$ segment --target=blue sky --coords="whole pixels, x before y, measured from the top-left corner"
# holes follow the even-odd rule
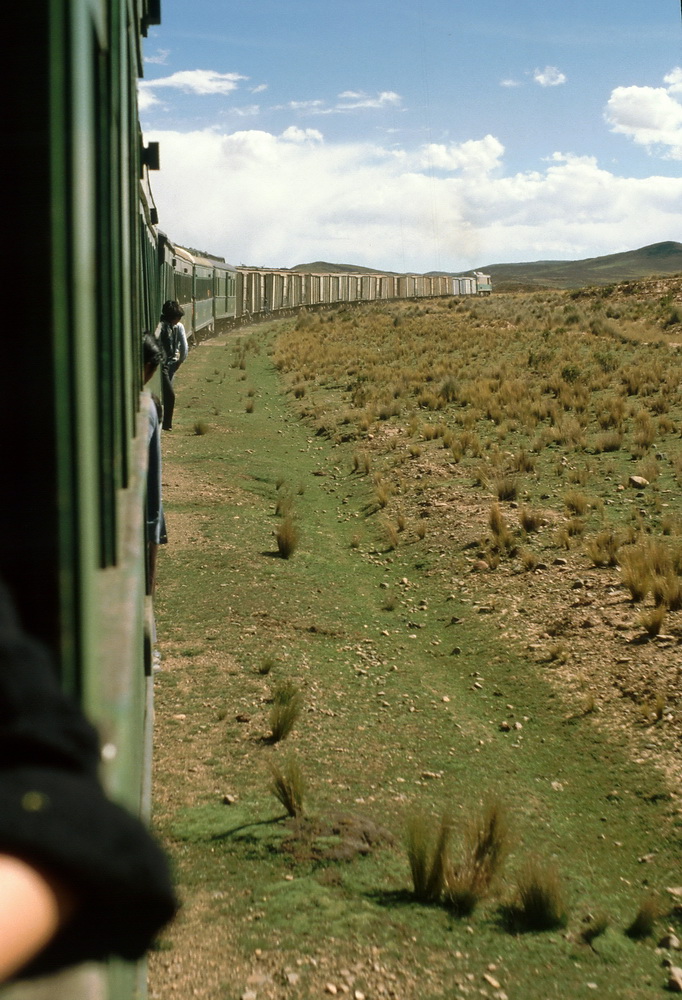
[[[162,0],[162,25],[151,30],[145,45],[145,77],[140,86],[141,117],[146,139],[161,141],[162,171],[151,178],[162,226],[174,240],[224,255],[230,262],[277,267],[319,260],[414,271],[461,270],[501,262],[590,257],[682,237],[682,24],[679,0],[493,0],[481,5],[455,0],[326,0]]]

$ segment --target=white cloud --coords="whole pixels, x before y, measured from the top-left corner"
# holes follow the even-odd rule
[[[618,87],[613,90],[606,107],[605,117],[613,132],[626,135],[638,145],[643,146],[650,152],[660,153],[664,158],[682,159],[682,105],[674,95],[682,92],[682,69],[676,68],[663,79],[670,86],[657,88],[645,86]]]
[[[139,84],[139,95],[145,95],[144,100],[149,101],[149,95],[153,95],[152,104],[159,102],[154,93],[158,88],[168,88],[177,89],[183,92],[202,96],[209,95],[227,95],[237,89],[239,82],[248,78],[236,73],[218,73],[213,70],[193,70],[179,71],[167,77],[151,80],[142,80]],[[148,102],[146,107],[152,106]]]
[[[287,141],[298,143],[304,143],[313,142],[317,143],[323,141],[323,137],[322,133],[315,129],[301,129],[295,126],[289,126],[282,134],[281,138]]]
[[[390,91],[385,91],[378,93],[375,97],[371,97],[363,92],[346,91],[338,95],[340,103],[336,104],[336,111],[343,111],[361,109],[373,109],[382,108],[388,106],[399,106],[402,101],[401,97],[397,93]]]
[[[449,171],[460,171],[464,173],[484,176],[499,167],[504,151],[503,145],[493,135],[487,135],[481,140],[468,140],[463,143],[446,145],[431,143],[419,150],[414,159],[419,168]]]
[[[520,81],[510,78],[507,78],[500,81],[500,86],[507,88],[513,88],[518,87],[523,85]]]
[[[268,84],[261,84],[251,88],[251,93],[255,95],[256,94],[266,91],[268,88]]]
[[[170,54],[170,50],[166,49],[158,49],[156,55],[144,56],[144,62],[148,64],[154,64],[161,65],[166,64],[168,57]]]
[[[535,82],[544,87],[552,87],[561,85],[565,83],[568,77],[556,67],[552,66],[546,66],[543,70],[535,69],[533,77]]]
[[[178,242],[204,246],[232,262],[284,267],[318,258],[402,270],[461,269],[501,261],[588,257],[678,237],[682,220],[682,180],[668,177],[626,178],[603,169],[594,158],[555,152],[539,170],[505,174],[503,146],[494,135],[453,145],[430,144],[414,151],[365,142],[326,143],[320,131],[292,126],[279,135],[256,129],[221,135],[211,129],[192,133],[154,132],[145,137],[161,143],[162,170],[152,179],[163,228]]]
[[[337,102],[331,105],[320,99],[314,99],[303,101],[291,101],[285,105],[278,105],[272,110],[291,110],[303,114],[324,115],[339,114],[353,111],[382,109],[389,107],[399,107],[402,103],[402,97],[393,91],[386,91],[378,92],[374,97],[362,92],[348,90],[339,94]]]
[[[140,112],[144,112],[156,106],[159,106],[161,103],[151,89],[143,87],[141,82],[138,85],[138,107]]]

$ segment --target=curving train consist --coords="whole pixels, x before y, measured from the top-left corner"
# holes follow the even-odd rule
[[[163,233],[158,232],[158,243],[162,285],[168,297],[179,301],[185,311],[184,321],[190,341],[196,343],[215,330],[222,327],[260,320],[275,315],[286,315],[303,308],[318,308],[343,303],[354,303],[445,296],[490,294],[492,287],[489,275],[475,272],[473,277],[460,277],[352,271],[304,272],[299,270],[232,267],[221,258],[197,253],[171,243]]]
[[[141,40],[160,19],[160,0],[52,0],[48,3],[7,5],[5,70],[16,97],[4,103],[2,171],[6,219],[22,219],[4,233],[12,295],[6,301],[0,413],[0,448],[4,471],[0,575],[9,588],[25,628],[49,646],[62,685],[78,699],[101,733],[103,779],[111,796],[140,814],[148,811],[151,704],[151,618],[143,511],[146,483],[148,414],[142,388],[141,332],[155,327],[164,299],[181,301],[190,338],[196,343],[213,330],[306,307],[322,307],[336,303],[488,292],[486,277],[458,278],[346,273],[317,274],[230,266],[222,260],[175,246],[160,232],[147,174],[158,165],[158,147],[143,142],[137,114],[137,80],[142,74]],[[20,998],[131,1000],[145,993],[141,969],[120,963],[107,968],[80,970],[33,990],[23,986]]]

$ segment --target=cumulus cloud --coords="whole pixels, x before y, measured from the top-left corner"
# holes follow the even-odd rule
[[[615,88],[612,92],[606,107],[605,117],[613,132],[626,135],[636,144],[645,147],[650,153],[658,153],[668,159],[682,159],[682,105],[675,95],[682,92],[682,69],[676,68],[664,78],[667,87],[632,86]]]
[[[536,83],[544,87],[552,87],[561,85],[565,83],[568,77],[556,67],[552,66],[547,66],[542,69],[537,69],[534,71],[533,78]]]
[[[515,79],[511,78],[507,78],[500,81],[500,86],[507,88],[513,88],[521,86],[521,82]]]
[[[414,151],[365,142],[327,143],[320,131],[291,126],[278,135],[262,130],[245,130],[222,135],[214,130],[151,132],[145,138],[161,142],[163,168],[152,180],[163,227],[177,242],[205,246],[232,262],[281,267],[321,258],[400,270],[462,269],[499,261],[587,257],[679,236],[682,180],[664,177],[624,178],[602,168],[594,158],[556,152],[538,171],[505,173],[503,145],[493,136],[452,145],[428,144]]]
[[[422,147],[412,158],[419,168],[428,169],[432,168],[445,171],[456,171],[483,176],[499,167],[505,149],[498,139],[489,134],[481,140],[469,140],[459,144],[452,143],[448,145],[431,143]]]

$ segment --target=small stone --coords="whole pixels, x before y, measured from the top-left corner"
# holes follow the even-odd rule
[[[494,977],[487,973],[483,974],[483,979],[494,989],[499,989],[501,988],[500,984]]]
[[[327,983],[325,986],[325,992],[332,995],[336,995],[338,991],[336,985],[332,983]]]
[[[286,979],[288,984],[294,986],[298,984],[300,980],[300,974],[293,972],[286,972]]]
[[[673,966],[668,969],[668,977],[667,989],[672,992],[682,993],[682,968]]]
[[[518,721],[514,723],[514,729],[517,730],[521,730],[523,729],[523,725],[522,723]]]
[[[649,485],[649,481],[643,477],[634,475],[629,475],[629,481],[630,485],[637,488],[643,488]]]
[[[568,560],[564,557],[558,557],[553,560],[553,565],[558,566],[568,566]]]
[[[658,942],[658,947],[664,948],[668,950],[680,950],[680,940],[674,932],[670,931]]]
[[[240,1000],[257,1000],[257,992],[252,990],[248,990],[241,994]]]
[[[223,804],[228,805],[232,805],[236,803],[238,799],[236,795],[228,793],[224,795],[222,800]]]
[[[499,727],[500,731],[504,732],[508,732],[511,730],[511,726],[509,722],[505,721],[503,721],[500,725]]]
[[[359,990],[354,991],[354,1000],[365,1000],[365,994]]]

